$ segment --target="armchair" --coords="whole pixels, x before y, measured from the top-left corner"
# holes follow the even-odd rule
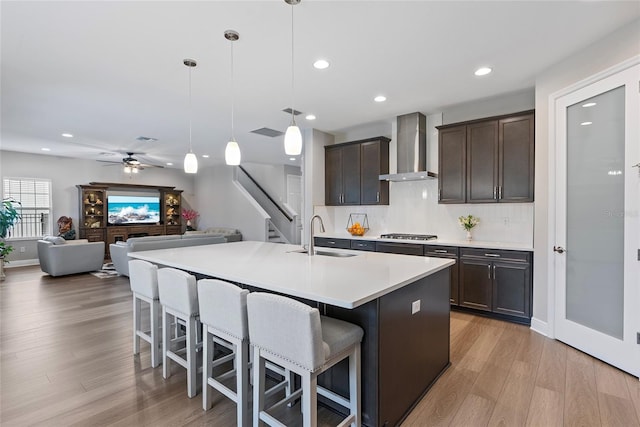
[[[37,245],[37,249],[39,261],[42,271],[52,276],[59,276],[101,270],[104,261],[105,247],[104,242],[89,242],[85,239],[66,242],[61,238],[54,238],[47,240],[38,240]]]

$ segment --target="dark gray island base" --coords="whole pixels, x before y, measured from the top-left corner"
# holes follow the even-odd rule
[[[449,365],[450,323],[449,286],[449,269],[447,268],[354,309],[347,309],[326,305],[326,315],[354,323],[362,327],[365,332],[362,344],[362,423],[367,426],[395,426],[401,422]],[[319,378],[319,384],[348,397],[348,364],[344,361]],[[320,396],[319,401],[339,412],[343,410]],[[420,311],[412,315],[412,302],[420,300]]]

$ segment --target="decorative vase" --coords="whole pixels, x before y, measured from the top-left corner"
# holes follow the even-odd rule
[[[472,235],[471,230],[467,230],[466,235],[466,240],[471,241],[472,239]]]

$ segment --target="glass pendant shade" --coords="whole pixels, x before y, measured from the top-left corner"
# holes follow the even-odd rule
[[[188,153],[187,153],[184,159],[184,169],[185,173],[189,173],[193,174],[197,173],[198,168],[198,164],[196,155],[194,153],[190,152]]]
[[[288,155],[300,155],[302,151],[302,137],[301,132],[298,126],[294,122],[287,128],[284,139],[284,143],[285,153]]]
[[[129,166],[124,166],[124,173],[131,173],[131,167]]]
[[[139,170],[138,169],[134,167],[135,168],[131,168],[131,172],[135,174],[137,174]]]
[[[227,144],[225,150],[225,160],[227,165],[236,166],[240,164],[241,160],[241,155],[240,148],[237,142],[232,139]]]

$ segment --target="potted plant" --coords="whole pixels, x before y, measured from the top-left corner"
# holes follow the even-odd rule
[[[191,221],[195,221],[195,219],[200,215],[197,211],[189,209],[184,209],[181,214],[183,218],[187,221],[186,223],[187,227],[187,231],[193,231],[196,229],[192,227],[192,225]]]
[[[472,240],[472,237],[471,230],[480,222],[478,218],[473,216],[474,215],[469,215],[467,216],[461,216],[458,218],[459,222],[460,225],[466,230],[467,234],[466,238],[468,239],[466,240]]]
[[[20,213],[15,209],[14,204],[21,204],[13,199],[3,199],[0,208],[0,280],[4,280],[5,276],[4,271],[4,265],[7,254],[8,255],[13,251],[13,247],[7,244],[5,239],[9,236],[11,227],[20,219]]]

